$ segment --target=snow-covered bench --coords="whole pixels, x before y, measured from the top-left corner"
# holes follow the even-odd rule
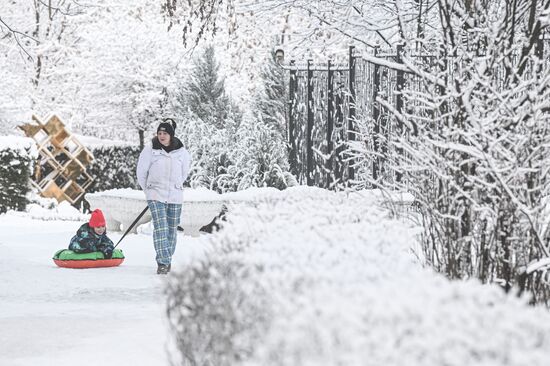
[[[126,230],[129,226],[147,205],[144,193],[142,191],[129,189],[116,189],[107,191],[94,193],[89,193],[85,195],[85,199],[89,202],[92,210],[98,208],[102,210],[105,216],[107,229],[111,231],[115,231]],[[198,236],[201,227],[211,222],[221,211],[225,202],[218,193],[204,189],[186,189],[184,192],[184,200],[180,225],[184,230],[185,235]],[[131,231],[135,233],[138,226],[151,221],[151,215],[148,210]]]

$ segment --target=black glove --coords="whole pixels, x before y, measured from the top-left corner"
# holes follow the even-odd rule
[[[100,251],[103,253],[105,259],[110,259],[112,258],[113,250],[112,248],[108,247],[104,248]]]

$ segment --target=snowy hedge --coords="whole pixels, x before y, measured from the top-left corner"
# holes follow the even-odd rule
[[[0,136],[0,213],[3,213],[10,209],[17,210],[24,210],[27,203],[27,193],[31,190],[30,179],[34,162],[37,156],[37,152],[35,144],[32,139],[14,136]]]
[[[118,146],[101,146],[89,147],[94,156],[94,161],[88,166],[87,171],[95,180],[88,190],[88,192],[96,192],[119,188],[127,188],[138,189],[136,174],[137,161],[141,150],[138,146]]]
[[[342,365],[350,366],[379,365],[493,365],[546,364],[550,358],[550,313],[540,308],[528,307],[526,299],[507,295],[497,286],[481,284],[477,281],[452,282],[415,262],[409,248],[414,242],[413,232],[402,222],[389,218],[387,212],[378,206],[374,195],[333,193],[318,189],[294,188],[251,205],[230,210],[224,229],[211,238],[212,249],[207,257],[171,277],[168,284],[168,316],[184,364],[205,365],[275,365],[279,366]]]

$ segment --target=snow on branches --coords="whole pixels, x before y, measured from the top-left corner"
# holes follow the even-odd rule
[[[500,283],[507,291],[517,284],[527,291],[539,285],[518,280],[526,263],[549,256],[546,198],[550,189],[548,156],[550,143],[548,104],[550,93],[546,58],[548,43],[540,37],[546,26],[545,15],[550,5],[549,1],[520,1],[514,4],[504,1],[494,1],[481,8],[478,2],[437,1],[440,22],[428,39],[405,38],[404,64],[409,75],[403,92],[404,111],[387,110],[394,118],[390,144],[394,148],[388,165],[402,176],[400,181],[388,183],[413,192],[421,211],[425,229],[424,244],[426,259],[439,270],[454,278],[478,277],[483,281]],[[548,300],[548,288],[534,295]]]

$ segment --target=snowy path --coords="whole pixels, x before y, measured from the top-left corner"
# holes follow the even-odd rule
[[[35,365],[83,365],[168,365],[166,351],[168,336],[164,312],[163,284],[166,278],[157,276],[151,237],[144,235],[129,235],[120,246],[126,254],[126,260],[120,267],[105,269],[71,270],[56,267],[51,258],[55,251],[68,245],[69,240],[81,223],[73,221],[40,221],[8,214],[0,216],[0,365],[12,366]],[[204,246],[200,239],[184,237],[180,234],[174,265],[175,269],[202,252]],[[109,235],[116,242],[120,237],[120,233]]]

